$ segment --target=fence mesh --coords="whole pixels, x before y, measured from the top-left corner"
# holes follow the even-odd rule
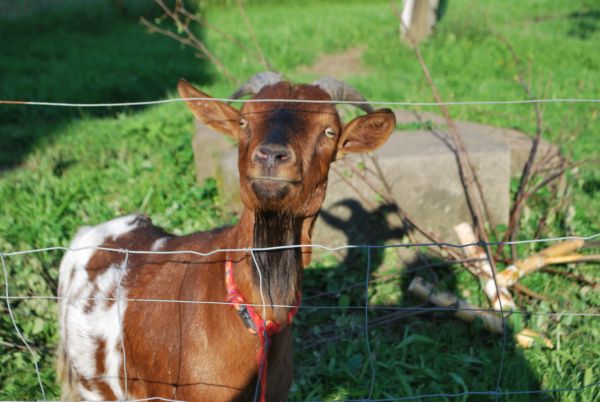
[[[71,248],[58,246],[39,249],[25,250],[4,253],[0,251],[5,285],[5,294],[1,297],[5,302],[15,331],[23,344],[30,354],[32,367],[35,371],[38,379],[41,399],[46,401],[46,393],[38,366],[39,356],[29,345],[19,328],[19,324],[11,308],[11,302],[19,300],[43,300],[56,301],[65,300],[118,301],[124,301],[130,303],[165,303],[225,305],[233,304],[222,300],[194,300],[131,298],[121,297],[121,285],[126,274],[129,254],[210,256],[214,254],[238,251],[250,253],[262,279],[262,269],[254,257],[254,252],[287,249],[307,246],[296,245],[265,248],[217,249],[205,253],[192,250],[182,250],[164,251],[119,249],[103,247],[89,247]],[[9,272],[10,259],[21,256],[52,252],[77,252],[95,250],[107,251],[123,255],[125,260],[121,267],[116,297],[93,297],[83,298],[61,297],[53,295],[21,295],[11,292]],[[471,396],[486,396],[496,398],[524,395],[557,394],[567,392],[579,392],[585,389],[600,386],[600,380],[577,388],[516,390],[506,390],[501,385],[504,369],[503,365],[507,347],[509,330],[506,318],[509,314],[536,316],[575,317],[585,317],[596,318],[600,316],[600,312],[577,311],[544,312],[536,311],[508,311],[485,308],[477,308],[472,310],[497,314],[502,318],[504,329],[501,341],[501,359],[498,365],[496,388],[485,391],[470,391],[451,393],[441,393],[421,394],[410,396],[397,395],[389,398],[377,399],[372,398],[376,381],[376,361],[371,350],[369,312],[379,310],[388,310],[406,312],[457,312],[459,307],[419,306],[379,306],[370,304],[370,289],[372,265],[371,256],[372,250],[413,247],[438,247],[440,243],[401,243],[386,245],[349,245],[337,247],[330,247],[318,244],[308,245],[308,247],[330,251],[346,249],[362,249],[366,256],[364,287],[364,304],[351,304],[344,306],[338,306],[303,303],[299,309],[308,311],[331,310],[364,310],[364,323],[363,330],[368,368],[370,375],[365,387],[367,391],[364,399],[342,399],[348,401],[392,401],[415,400],[434,398],[455,398]],[[575,239],[587,241],[600,238],[600,233],[589,236],[572,236],[516,241],[509,244],[547,243]],[[263,291],[261,286],[262,304],[251,304],[263,310],[267,307],[274,308],[290,308],[295,307],[290,305],[273,305],[265,303]],[[120,344],[123,354],[123,376],[125,387],[127,387],[127,378],[125,344],[122,338]],[[463,248],[474,245],[483,245],[479,242],[468,244],[443,243],[448,247]],[[157,397],[131,401],[141,401],[154,400],[173,401],[177,400]],[[489,245],[500,245],[509,243],[494,242]],[[121,313],[119,309],[118,313],[119,321],[121,326]]]

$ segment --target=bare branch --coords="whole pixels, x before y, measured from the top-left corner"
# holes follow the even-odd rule
[[[463,184],[468,205],[479,237],[486,245],[486,253],[490,261],[491,268],[494,273],[496,272],[496,265],[489,244],[489,239],[486,231],[485,224],[487,222],[492,230],[494,226],[485,199],[481,186],[455,123],[451,117],[447,108],[444,104],[427,66],[423,58],[418,45],[403,22],[400,11],[396,3],[392,1],[392,6],[399,21],[405,28],[407,32],[406,36],[409,41],[431,90],[432,94],[442,113],[446,122],[450,136],[454,144],[458,168]],[[478,194],[476,196],[473,186],[477,189]]]
[[[515,241],[518,233],[521,208],[529,197],[525,191],[530,182],[532,175],[532,171],[543,129],[543,111],[539,103],[533,103],[536,119],[536,130],[531,149],[528,158],[521,175],[518,189],[514,197],[513,204],[510,214],[508,229],[502,240],[503,242],[508,240]],[[496,36],[507,48],[517,68],[517,78],[528,99],[532,100],[536,98],[532,91],[528,82],[525,78],[525,74],[522,62],[518,56],[512,44],[502,35],[497,32]],[[518,257],[515,245],[511,245],[512,260],[516,260]]]
[[[225,66],[208,48],[203,41],[198,38],[192,31],[189,25],[190,19],[186,14],[182,14],[182,10],[189,14],[183,6],[180,0],[176,1],[174,10],[172,10],[165,4],[163,0],[155,0],[167,17],[171,19],[175,24],[177,28],[182,30],[185,34],[185,37],[166,29],[161,28],[142,17],[141,22],[148,28],[151,33],[159,33],[175,40],[187,46],[193,47],[206,57],[227,79],[237,85],[240,83],[239,81]],[[185,19],[181,20],[183,16]]]
[[[260,59],[261,63],[267,70],[277,72],[275,69],[267,59],[259,43],[254,30],[245,11],[244,6],[244,0],[238,0],[238,8],[246,26],[248,32],[251,38],[256,49],[256,52]]]

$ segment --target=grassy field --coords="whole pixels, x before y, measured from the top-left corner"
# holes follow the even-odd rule
[[[190,145],[193,117],[181,103],[142,108],[73,109],[0,105],[0,251],[7,252],[67,244],[77,228],[136,210],[150,215],[154,222],[178,234],[229,224],[234,219],[221,202],[213,180],[196,185]],[[524,280],[524,284],[547,298],[546,302],[522,297],[516,301],[526,314],[512,315],[509,325],[516,329],[524,325],[546,333],[556,345],[553,351],[539,347],[523,350],[473,325],[458,322],[446,314],[420,314],[370,328],[369,336],[375,371],[372,398],[384,400],[436,393],[459,394],[465,392],[538,390],[589,387],[581,391],[503,396],[503,400],[599,401],[600,369],[600,323],[595,316],[549,316],[544,313],[564,312],[599,313],[600,298],[596,289],[561,276],[542,272]],[[144,1],[124,1],[125,10],[108,1],[66,2],[62,5],[0,15],[0,99],[82,102],[141,101],[175,96],[176,81],[183,76],[215,96],[227,96],[234,88],[215,69],[172,40],[145,32],[137,18],[159,16],[156,7]],[[497,35],[506,37],[529,69],[533,88],[540,97],[600,99],[600,9],[594,1],[487,2],[452,0],[433,38],[423,45],[422,51],[445,100],[523,99],[525,95],[516,81],[515,63]],[[289,78],[299,81],[314,78],[298,73],[300,66],[311,64],[321,55],[360,46],[366,49],[363,61],[370,72],[348,79],[371,100],[430,101],[430,93],[411,50],[398,42],[398,24],[387,1],[336,1],[326,2],[251,1],[246,10],[268,59]],[[296,375],[290,401],[359,399],[369,397],[372,374],[365,341],[364,310],[343,307],[365,305],[365,252],[358,252],[339,262],[330,257],[315,263],[305,273],[305,304],[339,306],[332,310],[301,309],[296,328]],[[576,161],[599,159],[600,131],[598,103],[546,105],[544,138],[555,142]],[[600,170],[597,164],[584,164],[568,172],[568,212],[551,224],[542,236],[588,235],[600,232]],[[48,399],[59,396],[53,365],[57,335],[55,303],[47,300],[11,301],[18,322],[37,354]],[[41,398],[29,353],[21,348],[4,304],[0,304],[0,400],[32,400]],[[11,295],[55,295],[60,251],[6,258]],[[378,282],[369,289],[369,321],[377,322],[389,307],[418,305],[405,291],[412,277],[396,268],[392,252],[373,254],[371,280],[394,274],[391,280]],[[535,132],[532,106],[453,106],[453,117]],[[211,31],[199,33],[233,73],[242,79],[262,69],[258,63]],[[429,278],[483,306],[486,300],[469,274],[458,267],[445,266],[427,271]],[[250,42],[237,9],[208,2],[202,9],[208,20],[241,40]],[[548,196],[539,194],[526,209],[521,237],[530,238]],[[560,268],[598,282],[598,264]],[[495,399],[495,396],[432,397],[436,400]]]

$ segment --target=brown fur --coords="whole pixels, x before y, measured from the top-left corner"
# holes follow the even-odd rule
[[[235,137],[239,143],[239,165],[242,200],[245,206],[239,223],[231,227],[179,237],[169,235],[141,217],[136,229],[116,239],[107,241],[103,246],[121,249],[149,250],[155,240],[169,236],[162,250],[193,250],[206,253],[217,249],[309,244],[313,225],[325,195],[329,167],[339,154],[346,152],[365,152],[382,144],[395,125],[392,112],[383,110],[357,118],[344,130],[333,104],[264,103],[246,103],[241,112],[221,102],[191,101],[187,103],[200,120],[226,134]],[[254,397],[258,368],[255,355],[259,346],[257,337],[249,333],[237,313],[229,305],[129,301],[123,321],[127,364],[129,398],[162,397],[183,400],[208,401],[251,401]],[[239,289],[250,303],[261,304],[258,277],[250,254],[246,252],[229,252],[203,257],[182,254],[166,255],[130,254],[123,286],[129,299],[161,299],[174,301],[223,302],[226,298],[224,267],[227,259],[233,261],[235,278]],[[263,274],[267,304],[294,305],[301,284],[302,268],[310,261],[310,249],[293,249],[272,253],[256,253]],[[269,363],[266,401],[285,401],[293,376],[292,339],[290,326],[287,322],[288,309],[268,307],[264,318],[276,320],[282,325],[282,331],[275,335],[268,355]],[[79,400],[76,383],[92,386],[101,391],[106,399],[115,398],[101,378],[80,379],[70,366],[66,352],[62,348],[59,357],[64,399]],[[319,87],[282,83],[264,88],[256,99],[273,98],[331,100]],[[90,278],[103,273],[110,265],[123,259],[119,253],[97,251],[86,266]],[[267,165],[257,152],[258,147],[274,142],[283,144],[290,152],[290,158]],[[185,82],[180,82],[179,89],[183,97],[208,97]],[[327,126],[335,130],[335,139],[323,135]],[[98,360],[105,359],[99,348],[96,354]],[[105,362],[97,362],[99,373]]]

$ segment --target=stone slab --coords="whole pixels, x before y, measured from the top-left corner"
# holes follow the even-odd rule
[[[501,141],[510,148],[511,160],[511,177],[519,177],[528,158],[533,142],[533,137],[517,130],[513,129],[492,126],[476,123],[456,120],[455,123],[460,133],[472,131],[480,132],[487,138],[492,138],[497,141]],[[446,129],[446,122],[442,115],[431,112],[422,112],[403,110],[397,110],[395,113],[398,125],[409,125],[418,123],[440,129]],[[535,161],[536,164],[540,163],[545,160],[557,157],[560,153],[559,148],[555,145],[543,139],[539,143]]]
[[[435,113],[397,111],[398,124],[427,123],[428,129],[394,132],[386,145],[374,153],[391,187],[397,203],[419,224],[438,235],[443,241],[456,242],[452,227],[470,217],[454,154],[451,148],[443,118]],[[331,245],[401,242],[404,232],[395,214],[380,203],[373,191],[352,174],[345,163],[362,163],[368,170],[373,168],[359,156],[348,156],[346,160],[335,162],[336,170],[345,176],[345,181],[334,170],[330,172],[327,196],[315,230],[314,242]],[[517,131],[467,122],[457,121],[457,125],[482,185],[494,223],[507,223],[510,204],[509,193],[510,178],[520,173],[531,147],[531,137]],[[240,211],[237,159],[237,148],[228,138],[199,123],[193,143],[198,181],[212,176],[216,178],[223,203],[234,212]],[[549,143],[541,142],[540,155],[559,151]]]
[[[470,215],[463,187],[461,183],[455,155],[451,148],[447,132],[434,130],[394,132],[386,144],[374,154],[398,204],[413,220],[432,233],[436,233],[442,241],[456,242],[453,226],[464,221],[470,221]],[[366,242],[400,242],[403,232],[396,216],[381,206],[374,192],[344,164],[363,164],[366,172],[375,171],[369,161],[358,156],[348,156],[345,161],[336,162],[340,167],[330,173],[328,191],[322,210],[322,215],[316,226],[314,241],[335,245]],[[507,223],[509,211],[510,151],[504,143],[487,138],[476,131],[465,131],[462,136],[482,186],[494,223]],[[370,174],[371,182],[377,183],[376,177]],[[375,206],[369,208],[364,200]]]

